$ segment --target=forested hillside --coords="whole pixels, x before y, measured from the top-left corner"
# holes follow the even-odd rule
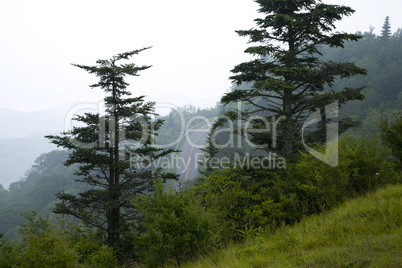
[[[4,188],[8,188],[10,184],[23,178],[34,162],[37,157],[43,153],[49,152],[55,149],[56,147],[48,142],[42,135],[38,134],[22,138],[8,138],[0,139],[0,168],[2,171],[0,175],[0,184],[2,184]]]
[[[44,137],[44,134],[62,131],[64,128],[64,120],[67,107],[56,109],[49,109],[45,111],[23,112],[7,109],[0,109],[0,124],[1,128],[0,135],[0,168],[2,171],[0,175],[0,183],[5,189],[12,183],[21,179],[34,163],[35,159],[43,153],[56,149],[56,147],[48,142]]]
[[[17,182],[12,183],[8,190],[0,189],[0,233],[4,234],[8,237],[14,237],[16,233],[15,229],[20,223],[24,222],[23,214],[27,212],[36,211],[41,215],[48,215],[54,208],[54,204],[56,200],[55,194],[62,191],[71,192],[77,192],[81,191],[83,186],[78,183],[74,183],[74,175],[75,167],[67,168],[63,164],[66,160],[68,155],[68,151],[54,151],[42,155],[36,159],[35,163],[27,173],[24,178]]]
[[[363,33],[358,32],[364,37],[358,42],[349,42],[345,44],[345,49],[326,48],[320,49],[323,55],[323,59],[334,61],[352,61],[364,68],[368,71],[367,76],[359,76],[335,82],[334,87],[336,89],[345,86],[365,85],[364,92],[365,97],[363,101],[354,101],[347,104],[340,110],[343,116],[351,116],[361,122],[361,128],[351,130],[346,134],[352,134],[359,138],[368,137],[372,137],[378,134],[380,121],[381,117],[392,118],[396,116],[396,112],[402,110],[402,49],[402,32],[400,28],[385,38],[375,35],[372,29]]]

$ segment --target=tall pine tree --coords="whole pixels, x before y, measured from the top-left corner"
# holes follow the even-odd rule
[[[200,150],[204,152],[204,161],[202,162],[204,165],[205,170],[200,171],[204,176],[208,176],[214,171],[215,167],[213,162],[215,158],[219,152],[219,148],[216,146],[215,141],[213,138],[214,136],[215,130],[217,126],[215,123],[208,134],[205,146]]]
[[[299,138],[303,120],[313,112],[337,100],[341,104],[351,100],[363,98],[362,92],[363,88],[346,88],[336,91],[328,90],[327,87],[331,87],[335,79],[367,73],[364,69],[358,67],[353,63],[322,62],[319,58],[319,47],[327,45],[333,47],[343,47],[345,41],[357,41],[361,36],[345,33],[335,32],[335,22],[355,12],[350,7],[324,4],[318,0],[255,0],[260,6],[259,11],[263,16],[255,20],[257,27],[247,30],[236,31],[241,36],[249,37],[249,43],[255,44],[244,51],[257,59],[237,65],[232,71],[234,74],[231,78],[237,85],[251,83],[252,86],[245,90],[235,90],[222,97],[221,102],[225,104],[242,101],[254,107],[243,112],[243,115],[257,114],[268,117],[274,115],[277,119],[283,116],[283,120],[278,121],[278,135],[274,141],[269,137],[258,132],[253,134],[255,144],[265,144],[276,145],[278,149],[273,149],[285,156],[291,155],[299,149],[296,144]],[[261,120],[254,120],[257,127],[263,125]]]
[[[384,23],[382,27],[381,36],[380,38],[385,41],[389,40],[391,37],[391,27],[389,19],[389,17],[388,15],[385,19]]]
[[[64,165],[78,164],[78,180],[93,187],[76,195],[68,193],[59,193],[57,196],[60,201],[56,206],[54,213],[71,215],[107,234],[107,244],[115,248],[119,248],[120,237],[128,224],[136,220],[136,212],[132,204],[132,199],[142,193],[153,190],[153,179],[160,177],[167,178],[176,178],[175,174],[165,174],[158,168],[151,165],[154,160],[169,154],[172,150],[164,150],[153,147],[152,143],[156,130],[164,123],[160,120],[152,122],[151,115],[155,114],[153,102],[144,102],[144,96],[136,97],[130,97],[131,93],[127,88],[129,84],[124,79],[126,75],[137,76],[139,72],[150,68],[150,66],[138,66],[133,63],[119,63],[126,60],[148,48],[119,54],[109,59],[103,60],[97,60],[97,66],[73,65],[99,77],[99,82],[89,87],[94,88],[101,88],[106,94],[104,101],[105,109],[104,114],[91,114],[77,115],[74,120],[80,122],[80,126],[62,134],[62,136],[47,136],[54,144],[72,151]]]

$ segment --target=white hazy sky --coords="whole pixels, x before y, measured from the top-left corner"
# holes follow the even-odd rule
[[[248,29],[254,26],[253,19],[259,16],[257,12],[258,5],[251,0],[206,0],[202,1],[184,0],[130,0],[101,1],[85,0],[54,1],[46,0],[0,0],[0,32],[1,36],[0,49],[0,108],[8,108],[23,111],[37,110],[74,102],[96,102],[102,100],[103,94],[97,90],[87,87],[97,79],[77,68],[70,65],[70,63],[93,65],[97,59],[109,58],[113,54],[149,46],[153,48],[132,59],[138,64],[153,65],[151,69],[144,71],[141,76],[129,80],[134,95],[147,95],[149,100],[169,102],[179,105],[192,103],[197,106],[213,106],[230,87],[230,71],[235,65],[249,59],[243,52],[246,47],[247,38],[238,37],[234,30]],[[325,3],[348,5],[355,9],[356,13],[338,24],[338,30],[352,32],[368,30],[370,25],[375,26],[375,32],[379,34],[385,17],[389,15],[393,33],[402,23],[402,2],[397,0],[372,1],[368,0],[326,0]]]

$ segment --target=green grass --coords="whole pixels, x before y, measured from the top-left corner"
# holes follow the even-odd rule
[[[284,226],[280,228],[273,234],[262,234],[252,240],[240,245],[232,245],[225,249],[200,258],[197,262],[192,262],[182,267],[186,267],[282,267],[402,267],[402,185],[388,187],[368,196],[348,201],[341,206],[325,214],[311,216],[292,227]]]

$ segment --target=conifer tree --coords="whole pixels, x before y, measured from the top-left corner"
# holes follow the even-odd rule
[[[204,152],[205,156],[204,157],[204,162],[203,162],[205,170],[200,172],[204,175],[207,176],[211,174],[215,169],[214,162],[213,164],[214,159],[217,155],[219,153],[219,149],[216,145],[214,139],[213,139],[216,127],[215,123],[208,134],[206,143],[204,148],[200,149]]]
[[[385,41],[390,39],[391,37],[391,28],[389,18],[389,16],[388,15],[385,19],[382,29],[381,34],[381,39]]]
[[[278,122],[278,134],[275,141],[271,140],[270,135],[250,134],[256,138],[252,141],[257,145],[270,144],[276,144],[276,150],[284,156],[290,155],[299,149],[296,144],[301,130],[303,120],[314,111],[321,109],[337,100],[341,104],[351,100],[363,98],[362,92],[363,88],[344,88],[340,90],[329,90],[335,79],[367,74],[365,70],[358,67],[353,63],[324,62],[320,60],[320,46],[343,47],[345,41],[358,41],[362,36],[347,33],[335,32],[335,22],[346,16],[353,14],[354,10],[349,7],[337,5],[327,5],[318,0],[255,0],[260,6],[259,11],[263,17],[255,19],[257,27],[247,30],[236,31],[241,36],[249,37],[249,43],[255,44],[244,51],[256,58],[238,65],[231,71],[235,74],[229,78],[238,85],[250,83],[252,86],[244,90],[239,89],[228,93],[222,97],[221,102],[225,104],[241,101],[253,107],[242,112],[245,117],[256,114],[267,117],[285,118]],[[263,125],[261,120],[254,120],[256,125]]]
[[[144,96],[130,97],[131,93],[127,88],[129,84],[124,79],[126,75],[138,76],[139,72],[147,69],[152,66],[138,66],[133,63],[119,63],[126,60],[148,48],[118,54],[107,60],[97,60],[97,66],[73,65],[97,76],[99,81],[89,87],[102,89],[106,94],[104,101],[105,109],[104,113],[77,115],[74,119],[82,124],[78,127],[73,127],[71,131],[65,132],[60,136],[46,136],[51,142],[72,152],[64,164],[68,166],[78,164],[77,180],[88,184],[91,188],[76,195],[69,193],[59,193],[57,196],[60,201],[53,212],[60,214],[72,215],[89,225],[105,233],[107,237],[107,244],[118,249],[120,246],[119,242],[125,227],[136,220],[136,212],[132,204],[132,199],[142,193],[150,192],[153,188],[153,179],[158,178],[177,178],[174,174],[165,174],[158,168],[151,165],[154,160],[169,154],[173,150],[164,150],[153,147],[152,143],[156,130],[163,124],[162,120],[151,121],[151,116],[155,114],[154,102],[144,102]]]

